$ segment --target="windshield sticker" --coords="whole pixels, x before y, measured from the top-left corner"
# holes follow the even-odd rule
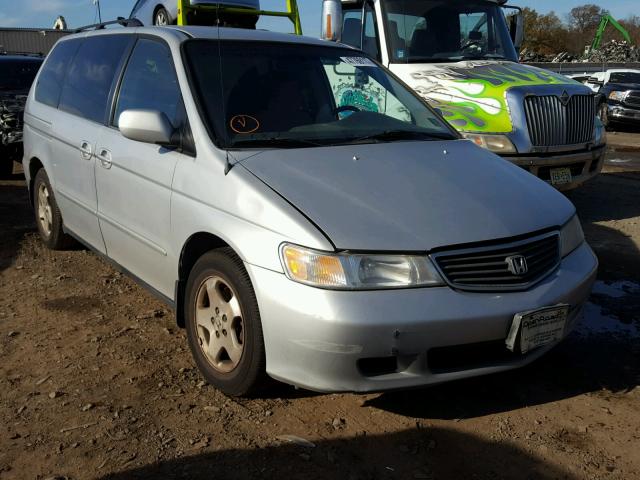
[[[376,65],[373,61],[368,58],[364,57],[340,57],[343,62],[353,66],[360,67],[376,67]]]
[[[256,132],[260,127],[260,123],[256,118],[249,115],[237,115],[232,117],[229,124],[232,131],[238,134],[250,134]]]

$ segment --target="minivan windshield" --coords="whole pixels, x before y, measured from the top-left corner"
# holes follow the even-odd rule
[[[517,54],[512,42],[503,11],[495,2],[476,0],[384,0],[383,5],[384,21],[388,40],[391,63],[409,63],[450,62],[466,60],[502,60],[517,61]]]
[[[385,70],[359,51],[341,48],[294,44],[240,41],[189,40],[184,47],[185,58],[203,114],[216,143],[225,148],[291,148],[346,144],[418,140],[455,139],[459,136],[429,107]]]

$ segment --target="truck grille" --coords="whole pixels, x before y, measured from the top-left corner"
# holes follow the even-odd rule
[[[590,95],[573,95],[565,106],[558,96],[550,95],[548,96],[532,96],[525,98],[524,105],[528,128],[533,146],[544,147],[571,145],[591,142],[592,138],[596,113],[594,97]]]
[[[432,255],[438,268],[447,282],[453,287],[461,290],[504,291],[525,290],[541,280],[555,270],[559,263],[560,258],[558,233],[553,233],[510,243],[506,243],[485,247],[437,253]],[[509,266],[509,258],[520,256],[525,257],[527,268],[526,272],[518,274],[512,272]]]
[[[628,95],[624,103],[629,106],[633,108],[640,108],[640,91],[631,91]]]

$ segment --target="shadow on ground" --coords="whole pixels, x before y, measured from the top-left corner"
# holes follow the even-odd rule
[[[347,479],[351,480],[378,479],[515,479],[522,480],[569,479],[580,478],[570,473],[558,470],[542,459],[505,443],[487,442],[473,435],[442,428],[425,428],[378,436],[360,436],[353,438],[321,441],[315,448],[305,448],[289,444],[253,450],[228,450],[191,456],[141,467],[105,476],[102,480],[154,479],[177,479],[206,480],[221,478],[232,480],[264,478],[285,479]]]

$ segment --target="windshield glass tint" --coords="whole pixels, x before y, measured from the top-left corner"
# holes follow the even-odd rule
[[[640,72],[612,72],[610,78],[610,82],[615,83],[625,83],[629,84],[631,83],[640,84]]]
[[[5,90],[29,90],[41,65],[41,61],[18,61],[4,61],[0,70],[0,89]]]
[[[217,42],[205,40],[191,40],[185,46],[185,54],[206,119],[219,144],[225,147],[271,147],[328,145],[355,142],[363,142],[447,138],[457,138],[455,133],[425,104],[371,60],[360,52],[332,47],[244,42]]]
[[[471,59],[505,59],[517,62],[517,55],[510,36],[502,9],[493,3],[477,1],[468,1],[462,2],[447,0],[387,0],[383,5],[386,32],[389,39],[389,51],[392,63],[420,63],[438,61],[444,62]]]

